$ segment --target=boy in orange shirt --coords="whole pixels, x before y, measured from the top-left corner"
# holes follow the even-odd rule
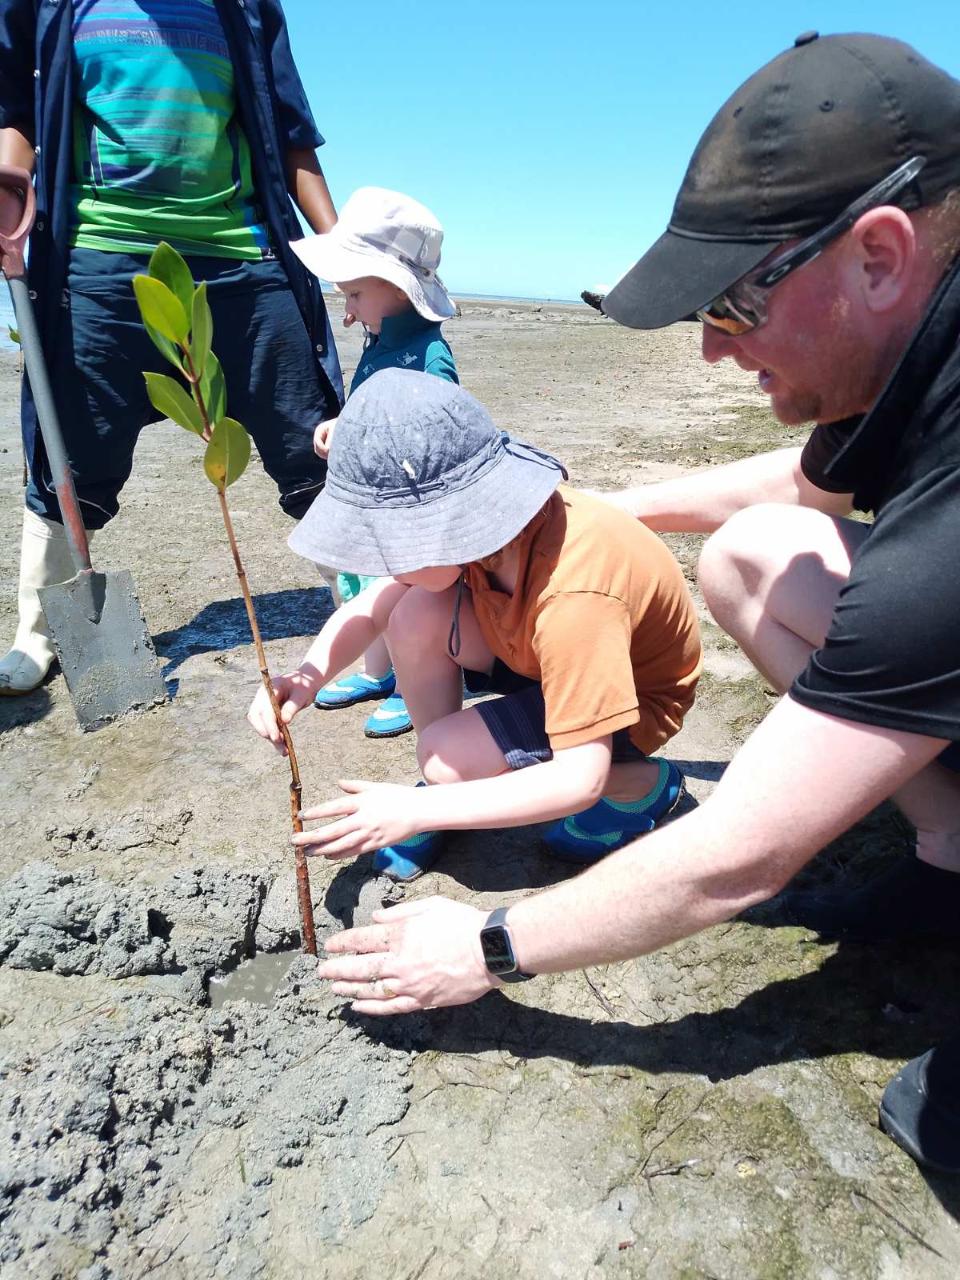
[[[374,869],[400,880],[414,879],[438,854],[437,830],[511,827],[555,818],[545,838],[556,855],[589,863],[650,829],[677,806],[684,784],[675,764],[648,756],[676,734],[693,699],[702,656],[694,607],[678,565],[657,536],[620,511],[560,485],[567,475],[557,460],[498,431],[481,405],[463,389],[421,373],[392,369],[376,374],[351,397],[337,424],[325,489],[288,541],[303,556],[385,578],[332,616],[297,670],[274,681],[286,722],[311,701],[318,687],[354,660],[374,636],[386,632],[418,738],[418,763],[428,787],[342,782],[343,797],[306,811],[304,817],[333,820],[297,840],[332,859],[375,850]],[[248,713],[255,730],[283,749],[266,695],[261,689]],[[463,680],[470,691],[504,696],[462,709]]]

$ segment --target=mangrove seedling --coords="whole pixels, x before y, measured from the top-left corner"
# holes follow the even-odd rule
[[[144,326],[155,346],[177,371],[187,388],[173,377],[153,372],[144,372],[149,399],[157,410],[205,442],[204,471],[215,488],[258,658],[260,677],[270,700],[286,749],[291,773],[289,792],[293,832],[301,833],[301,779],[289,728],[283,722],[267,663],[255,609],[228,508],[226,489],[242,475],[250,458],[250,438],[242,425],[227,415],[227,393],[221,364],[212,350],[213,324],[205,281],[195,286],[189,267],[177,251],[162,241],[151,256],[147,274],[133,277],[133,286]],[[302,949],[311,956],[317,954],[308,867],[305,852],[298,845],[295,855]]]

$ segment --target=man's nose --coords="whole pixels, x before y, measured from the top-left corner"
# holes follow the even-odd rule
[[[716,363],[725,358],[733,356],[737,347],[736,339],[717,328],[701,321],[702,332],[701,339],[702,357],[706,362],[711,364]]]

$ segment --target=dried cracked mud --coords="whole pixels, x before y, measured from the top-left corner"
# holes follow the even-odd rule
[[[955,1024],[959,961],[951,950],[820,945],[805,930],[778,928],[766,909],[638,961],[539,981],[467,1008],[375,1023],[347,1015],[296,957],[270,1005],[230,999],[211,1007],[209,986],[254,951],[279,951],[295,942],[284,769],[242,721],[257,680],[250,638],[215,506],[191,436],[166,423],[144,432],[121,516],[93,544],[98,567],[132,570],[173,698],[165,707],[83,736],[59,675],[28,698],[0,702],[0,1108],[0,1274],[7,1280],[259,1277],[630,1277],[733,1280],[946,1280],[960,1270],[960,1185],[923,1175],[876,1127],[877,1099],[896,1068]],[[667,476],[803,437],[776,426],[748,374],[700,363],[693,327],[646,335],[623,331],[582,308],[468,301],[448,330],[464,380],[507,427],[564,457],[575,482],[600,488]],[[293,664],[331,606],[309,567],[291,555],[271,485],[255,465],[230,495],[274,670]],[[701,801],[772,699],[741,654],[703,615],[709,657],[699,702],[671,750]],[[509,901],[566,873],[541,853],[535,829],[458,835],[416,893],[444,892],[490,905]],[[305,713],[295,726],[308,800],[328,796],[337,776],[414,780],[411,739],[375,744],[362,737],[363,707],[333,714]],[[16,420],[17,358],[0,357],[0,624],[13,632],[22,472]],[[878,812],[824,853],[804,875],[810,883],[864,877],[909,848],[910,832],[890,813]],[[313,868],[319,934],[363,918],[390,893],[361,859],[347,868]],[[670,538],[692,582],[700,540]],[[349,368],[359,348],[352,332],[341,344]]]

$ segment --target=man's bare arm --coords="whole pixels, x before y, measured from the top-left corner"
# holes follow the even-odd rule
[[[577,878],[512,905],[506,915],[521,972],[559,972],[643,955],[729,918],[778,891],[818,850],[927,766],[945,744],[940,740],[862,725],[814,712],[785,697],[739,752],[713,796],[697,810],[607,858]],[[317,970],[364,1013],[381,1014],[466,1003],[497,984],[485,966],[479,936],[486,912],[445,898],[425,898],[373,913],[373,924],[334,935],[324,943],[329,957]]]
[[[810,710],[786,696],[735,756],[713,795],[695,811],[605,859],[580,877],[511,906],[508,918],[521,968],[533,972],[561,971],[643,955],[730,917],[779,891],[818,851],[924,768],[946,745],[942,740],[854,723]]]
[[[816,487],[804,476],[800,466],[801,447],[790,447],[679,477],[600,496],[639,519],[649,527],[660,532],[712,532],[739,510],[758,503],[781,503],[811,507],[830,515],[847,515],[852,509],[851,495],[831,493]]]
[[[325,233],[331,230],[337,221],[337,213],[321,167],[313,149],[291,149],[287,152],[286,163],[287,181],[289,193],[315,233]]]

